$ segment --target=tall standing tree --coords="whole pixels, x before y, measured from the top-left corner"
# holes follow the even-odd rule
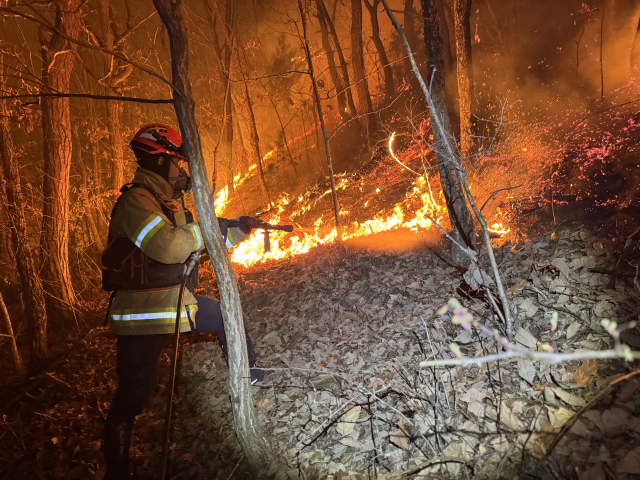
[[[44,367],[48,352],[47,337],[47,313],[45,303],[45,295],[42,283],[37,273],[32,253],[30,248],[25,210],[26,203],[22,193],[18,166],[14,154],[14,148],[10,128],[11,118],[9,109],[5,100],[0,100],[0,160],[2,165],[3,181],[7,198],[7,212],[16,268],[20,280],[24,307],[24,317],[27,328],[29,355],[28,369],[29,373],[34,373]],[[0,69],[0,85],[2,92],[7,91],[4,87],[4,74]],[[1,54],[0,63],[5,64]]]
[[[345,89],[348,104],[351,116],[356,115],[356,110],[351,89],[350,86],[351,86],[349,78],[347,62],[346,62],[336,29],[335,29],[333,20],[330,17],[323,0],[316,0],[317,2],[319,13],[322,12],[329,32],[333,40],[334,45],[339,61],[342,78],[342,82]]]
[[[354,75],[354,81],[358,95],[358,100],[360,108],[360,112],[368,113],[369,114],[373,112],[373,108],[369,91],[368,84],[365,74],[365,69],[362,36],[362,0],[351,0],[351,11],[352,15],[351,22],[351,38],[352,60]],[[375,130],[375,119],[373,115],[368,115],[368,123],[370,132]]]
[[[72,150],[72,131],[69,98],[59,97],[42,97],[41,102],[43,135],[44,139],[44,158],[43,209],[41,243],[42,264],[41,268],[44,287],[47,294],[47,310],[50,320],[62,326],[72,317],[76,301],[71,279],[68,254],[69,236],[69,181]],[[47,40],[42,29],[40,37],[43,63],[42,72],[43,93],[68,93],[71,73],[74,65],[77,44],[64,38],[77,39],[82,27],[82,0],[54,0],[56,30]]]
[[[122,108],[121,102],[113,100],[107,100],[107,120],[112,167],[111,188],[118,191],[124,183],[124,157],[122,141],[122,133],[120,119]],[[104,48],[110,51],[114,50],[115,42],[115,38],[110,11],[110,0],[100,0],[99,6],[103,38]],[[117,86],[117,80],[116,73],[117,61],[115,57],[107,53],[103,53],[103,60],[105,71],[102,81],[110,91]]]
[[[378,7],[380,4],[380,0],[371,0],[372,4],[367,0],[363,0],[365,6],[369,12],[372,31],[372,40],[376,49],[378,56],[384,75],[384,81],[385,103],[388,104],[392,102],[395,97],[395,89],[393,73],[385,48],[380,36],[380,32],[378,16]]]
[[[236,435],[251,468],[255,471],[265,471],[269,460],[269,448],[256,416],[251,390],[248,360],[242,310],[235,274],[233,270],[221,235],[214,207],[211,201],[212,196],[203,155],[200,136],[195,117],[195,109],[189,77],[189,70],[187,34],[183,24],[181,8],[181,0],[154,0],[154,4],[168,32],[171,51],[174,106],[183,139],[194,189],[194,199],[206,246],[211,255],[211,260],[218,283],[224,325],[228,340],[229,376],[229,390],[234,417]]]
[[[461,157],[465,159],[471,156],[474,148],[474,143],[472,135],[472,122],[473,82],[473,70],[470,26],[471,0],[455,0],[454,11],[457,69],[457,79],[460,117],[460,145]]]
[[[225,34],[223,44],[220,49],[222,51],[223,73],[225,79],[224,90],[224,100],[222,130],[222,134],[221,142],[218,148],[220,151],[220,158],[215,160],[216,165],[215,170],[215,184],[221,187],[229,184],[229,191],[232,191],[231,185],[233,178],[233,162],[234,120],[233,113],[234,109],[232,97],[231,67],[232,62],[234,11],[234,4],[233,0],[226,0],[225,5],[225,15],[223,27]],[[216,0],[210,0],[212,3]]]
[[[403,14],[404,25],[403,26],[404,33],[411,50],[415,55],[417,47],[416,37],[414,23],[414,15],[415,11],[413,7],[414,0],[405,0]],[[408,76],[413,74],[411,72],[411,67],[408,57],[405,63]]]
[[[446,101],[443,51],[443,42],[436,0],[421,0],[424,28],[425,53],[427,60],[427,84],[431,85],[430,93],[434,106],[434,110],[430,111],[432,127],[436,123],[435,114],[443,128],[444,132],[437,128],[433,128],[433,134],[441,183],[451,224],[453,228],[453,238],[459,243],[475,249],[474,221],[467,205],[464,192],[458,175],[457,168],[461,168],[456,159],[451,157],[447,151],[447,143],[452,136]],[[453,261],[457,264],[463,264],[468,262],[468,256],[453,242],[451,252]]]
[[[329,29],[324,12],[322,0],[316,0],[317,16],[320,28],[322,45],[327,57],[327,61],[330,75],[336,91],[339,113],[343,121],[349,120],[350,116],[347,105],[347,98],[345,88],[342,77],[338,72],[334,56],[334,51],[330,41],[329,33]]]

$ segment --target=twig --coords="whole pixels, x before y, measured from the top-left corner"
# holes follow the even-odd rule
[[[435,460],[430,460],[390,477],[388,477],[388,480],[399,480],[405,478],[410,475],[417,473],[423,470],[432,466],[445,464],[448,463],[458,463],[462,464],[470,470],[473,475],[474,471],[473,467],[465,460],[454,457],[441,457]]]
[[[522,185],[520,185],[513,187],[509,187],[497,190],[491,193],[480,209],[480,211],[482,211],[490,200],[498,193],[505,191],[516,189],[522,187]]]
[[[562,429],[548,448],[546,454],[547,458],[551,454],[561,439],[572,427],[581,416],[588,410],[602,397],[617,385],[638,375],[640,375],[640,369],[638,369],[613,381],[604,389],[599,393],[584,406],[572,417],[565,423]]]

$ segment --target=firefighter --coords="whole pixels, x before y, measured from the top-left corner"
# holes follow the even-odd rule
[[[137,132],[130,144],[139,165],[131,183],[124,186],[112,212],[109,228],[109,243],[102,255],[103,288],[112,292],[108,312],[111,328],[117,337],[117,362],[118,386],[105,423],[104,455],[107,466],[106,479],[135,478],[129,459],[129,450],[135,417],[140,414],[157,381],[158,360],[169,334],[174,332],[179,289],[187,259],[191,253],[204,249],[203,237],[198,223],[184,206],[183,195],[192,188],[190,178],[181,163],[186,161],[179,133],[164,124],[151,124],[143,127]],[[180,332],[216,332],[226,358],[226,340],[219,301],[190,293],[197,286],[197,269],[187,281],[184,293]],[[251,233],[251,227],[243,228],[229,228],[226,234],[228,248],[237,245]],[[263,380],[263,372],[255,366],[255,355],[251,341],[247,335],[247,345],[252,384]],[[254,219],[241,217],[251,225]]]

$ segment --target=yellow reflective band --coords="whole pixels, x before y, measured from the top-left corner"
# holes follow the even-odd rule
[[[234,243],[232,236],[232,232],[230,228],[228,228],[227,231],[227,235],[226,244],[227,248],[231,248],[237,245]]]
[[[203,247],[203,242],[201,232],[198,224],[192,224],[191,226],[190,224],[194,237],[194,251],[198,251],[202,249]]]
[[[138,228],[131,239],[135,244],[137,246],[144,251],[147,243],[163,225],[168,222],[161,216],[156,214],[151,214]]]
[[[134,309],[115,310],[110,312],[111,320],[115,323],[134,323],[137,325],[151,325],[174,324],[176,317],[176,308],[170,308]],[[197,304],[193,304],[182,308],[181,317],[181,323],[188,323],[187,308],[190,315],[197,310]]]

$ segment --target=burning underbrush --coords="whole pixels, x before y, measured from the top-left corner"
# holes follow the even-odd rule
[[[434,152],[425,146],[421,138],[429,138],[429,124],[425,121],[420,126],[417,134],[392,132],[385,144],[376,149],[370,161],[356,172],[335,175],[335,184],[340,207],[339,216],[343,239],[359,245],[368,244],[363,238],[384,232],[402,232],[427,242],[440,234],[429,218],[430,216],[447,229],[449,222]],[[492,198],[484,212],[493,229],[501,236],[510,230],[505,225],[518,214],[513,207],[520,199],[539,196],[545,185],[540,180],[557,154],[553,149],[544,145],[539,132],[530,127],[528,134],[503,143],[488,143],[485,149],[480,151],[469,174],[471,189],[480,205]],[[303,254],[320,245],[332,244],[337,240],[331,186],[328,178],[297,197],[283,195],[275,207],[259,216],[268,223],[293,223],[296,227],[293,234],[271,233],[271,252],[264,252],[262,232],[257,232],[232,252],[232,262],[246,266]],[[222,194],[219,198],[222,202],[218,213],[222,216],[234,210],[233,203]],[[244,184],[252,174],[253,170],[237,181]],[[498,189],[505,193],[491,196]]]

